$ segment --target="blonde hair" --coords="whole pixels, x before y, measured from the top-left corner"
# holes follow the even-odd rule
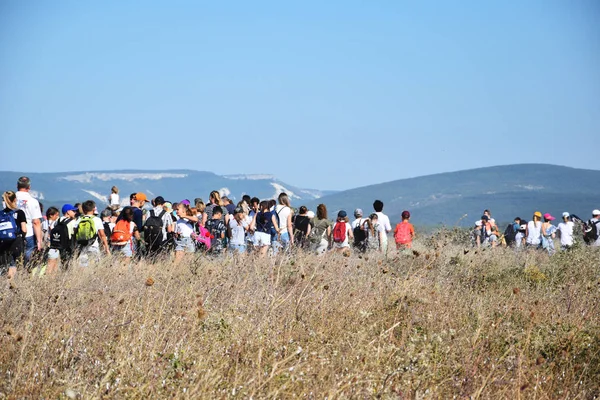
[[[206,209],[206,205],[201,201],[196,203],[196,208],[198,213],[204,213],[205,209]]]
[[[12,191],[5,191],[2,196],[6,207],[12,210],[16,210],[17,208],[16,194]]]
[[[215,200],[215,204],[221,206],[223,206],[220,194],[218,191],[212,191],[210,194],[209,198],[211,198]]]
[[[119,190],[118,187],[114,186],[111,188],[111,192],[115,194],[118,194]]]

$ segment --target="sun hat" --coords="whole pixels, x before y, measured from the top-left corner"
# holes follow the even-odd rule
[[[315,217],[315,213],[313,211],[309,210],[308,212],[307,210],[307,214],[306,212],[308,218],[311,219],[313,219]]]
[[[482,224],[481,220],[477,220],[475,223],[476,226],[481,226]]]
[[[544,217],[547,221],[551,221],[556,219],[549,213],[546,213],[545,212]]]
[[[363,210],[359,208],[356,208],[354,212],[354,216],[358,218],[358,217],[362,217],[363,215]]]
[[[338,213],[338,218],[345,218],[347,215],[346,211],[342,210],[341,209]]]
[[[401,217],[404,219],[410,218],[411,215],[409,211],[406,210],[402,212]]]
[[[172,210],[172,204],[169,202],[165,202],[163,205],[164,208],[168,210]]]
[[[592,215],[595,216],[600,215],[600,210],[596,209],[592,211]]]
[[[62,208],[62,214],[64,215],[69,211],[77,211],[78,209],[79,208],[72,206],[74,205],[68,204],[64,204]]]
[[[541,218],[542,216],[542,215],[540,211],[536,211],[534,214],[534,216]]]
[[[147,196],[143,193],[139,192],[140,193],[136,193],[134,199],[135,197],[135,200],[143,202],[148,202],[148,200]]]
[[[563,212],[562,215],[563,218],[568,218],[570,217],[570,213],[568,212]]]

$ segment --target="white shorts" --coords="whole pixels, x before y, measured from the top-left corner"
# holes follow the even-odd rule
[[[260,247],[265,246],[269,246],[271,243],[271,235],[266,233],[260,232],[255,232],[254,235],[253,242],[254,246]]]
[[[57,259],[60,258],[60,254],[59,250],[55,249],[49,249],[48,252],[48,259],[51,260]]]

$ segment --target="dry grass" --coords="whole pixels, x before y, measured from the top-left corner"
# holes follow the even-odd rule
[[[131,272],[105,263],[89,269],[74,269],[54,276],[18,278],[14,288],[3,282],[0,292],[1,327],[0,339],[0,397],[23,398],[113,398],[214,397],[403,398],[595,398],[600,396],[600,280],[599,253],[587,248],[549,258],[541,253],[518,253],[504,249],[465,252],[462,246],[431,241],[417,254],[395,255],[389,258],[330,255],[321,258],[306,255],[262,260],[193,260],[185,264],[137,265]]]

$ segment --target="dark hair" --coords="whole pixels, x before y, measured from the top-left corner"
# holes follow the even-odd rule
[[[485,209],[483,213],[485,213],[483,214],[487,213],[491,215],[491,211],[489,209]]]
[[[383,202],[379,200],[375,200],[373,204],[373,207],[376,212],[382,212],[384,206]]]
[[[270,199],[269,201],[268,199],[269,208],[270,208],[276,205],[277,203],[274,199]]]
[[[17,185],[17,189],[29,189],[31,186],[31,182],[29,178],[25,176],[21,176],[23,177],[18,178]]]
[[[269,201],[264,200],[259,203],[259,208],[261,211],[264,210],[268,210],[270,208],[269,203]]]
[[[42,203],[38,201],[40,209],[40,212],[43,213],[44,211],[44,207]]]
[[[306,206],[305,207],[304,205],[299,208],[299,214],[303,214],[307,213],[308,210]]]
[[[138,193],[131,193],[129,197],[130,201],[135,199],[135,198],[137,194]]]
[[[321,220],[323,219],[327,219],[327,209],[325,204],[319,204],[317,207],[317,219]]]
[[[59,210],[55,207],[49,207],[47,211],[46,212],[46,217],[49,218],[54,215],[59,214]]]
[[[133,221],[134,212],[132,207],[128,206],[125,206],[121,212],[121,218],[126,221],[131,222]]]
[[[248,205],[256,204],[254,203],[259,204],[261,203],[261,202],[259,198],[255,197],[254,196],[251,200],[250,204]]]
[[[96,206],[95,202],[92,200],[88,200],[82,203],[82,210],[84,214],[94,211],[94,210]]]
[[[223,214],[223,210],[221,206],[215,206],[213,209],[213,215],[218,214]]]
[[[242,201],[245,201],[249,206],[251,202],[251,196],[247,195],[243,195],[242,197]]]

